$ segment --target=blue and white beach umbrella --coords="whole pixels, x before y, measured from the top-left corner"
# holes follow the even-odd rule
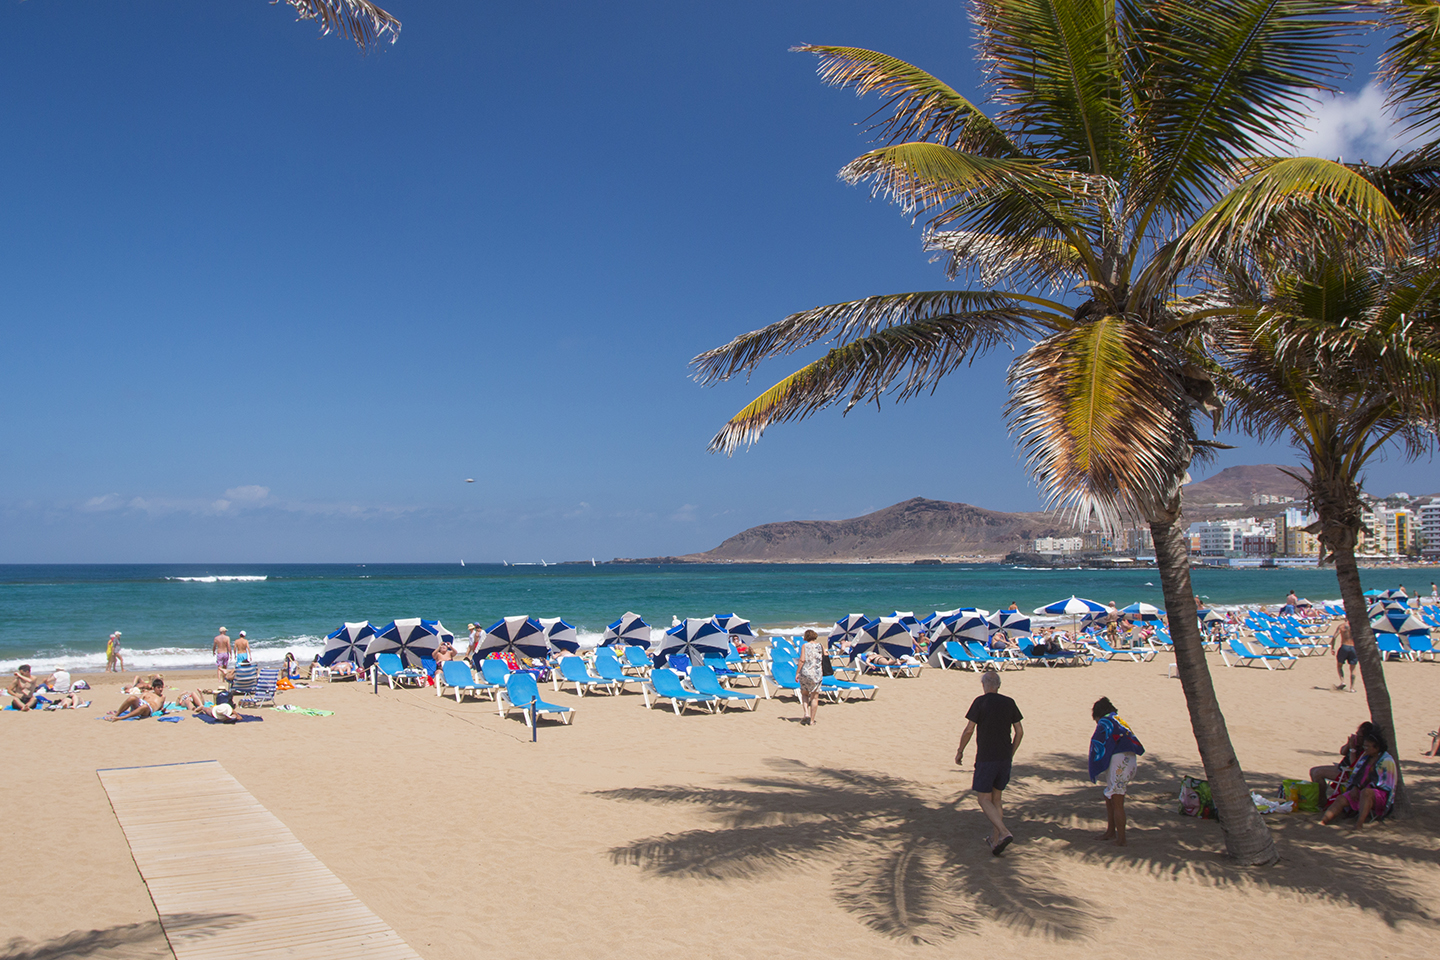
[[[863,626],[870,620],[863,614],[851,613],[836,621],[829,633],[827,639],[827,645],[833,647],[845,642],[853,642],[859,635]]]
[[[944,611],[935,611],[920,620],[922,627],[933,634],[934,631],[940,627],[944,620],[961,612],[962,608],[955,608],[955,609]]]
[[[617,645],[631,645],[640,647],[648,651],[652,643],[652,627],[636,613],[626,612],[621,618],[606,627],[600,646]]]
[[[408,667],[420,668],[422,659],[432,659],[439,644],[441,627],[437,621],[418,618],[408,618],[393,621],[376,631],[365,647],[363,664],[367,667],[374,663],[378,653],[397,653]]]
[[[1005,630],[1008,636],[1023,635],[1029,635],[1031,631],[1031,621],[1029,617],[1016,610],[996,611],[986,619],[993,631]]]
[[[730,636],[756,637],[750,621],[734,613],[728,614],[716,614],[711,618],[721,630]]]
[[[365,648],[375,633],[374,627],[367,620],[359,622],[347,622],[340,628],[325,637],[326,644],[318,662],[323,666],[332,666],[337,663],[348,661],[361,668],[365,662]]]
[[[1157,620],[1166,615],[1164,611],[1152,605],[1141,602],[1135,602],[1121,609],[1120,613],[1142,620]]]
[[[478,649],[470,651],[470,660],[477,665],[493,654],[509,653],[515,656],[538,660],[544,660],[549,654],[549,644],[545,637],[543,628],[537,619],[526,616],[506,617],[487,628],[480,638]]]
[[[913,655],[915,651],[914,638],[907,626],[899,618],[885,617],[866,623],[851,649],[856,655],[876,650],[896,658]]]
[[[989,638],[990,625],[986,617],[977,610],[961,611],[944,619],[932,632],[930,648],[931,654],[941,644],[949,640],[963,641],[987,642]]]
[[[1033,611],[1037,615],[1065,615],[1076,617],[1089,613],[1102,613],[1108,610],[1105,606],[1094,601],[1077,597],[1072,595],[1069,599],[1054,602]]]
[[[913,612],[901,611],[896,610],[889,617],[883,619],[895,619],[902,623],[912,635],[917,634],[923,629],[923,625]]]
[[[549,646],[556,650],[572,654],[578,652],[580,643],[576,628],[561,618],[539,618],[543,633]]]
[[[711,619],[687,618],[666,631],[657,652],[668,657],[679,654],[687,655],[693,663],[702,663],[704,657],[723,657],[729,654],[728,635]]]
[[[1406,611],[1400,610],[1392,610],[1371,620],[1372,631],[1379,633],[1389,633],[1403,636],[1422,635],[1428,635],[1430,628],[1423,621]]]

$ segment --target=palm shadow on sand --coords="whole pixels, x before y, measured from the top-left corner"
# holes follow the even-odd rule
[[[662,786],[601,791],[596,795],[615,800],[701,807],[719,825],[641,839],[610,850],[612,862],[637,866],[657,876],[720,880],[757,877],[804,864],[831,866],[835,903],[880,935],[932,944],[997,923],[1026,934],[1064,941],[1086,939],[1114,918],[1106,906],[1066,889],[1057,868],[1067,862],[1144,876],[1149,880],[1279,893],[1369,911],[1393,927],[1403,921],[1435,926],[1426,886],[1440,876],[1440,846],[1430,817],[1353,834],[1342,828],[1319,826],[1313,814],[1269,817],[1283,851],[1281,864],[1262,869],[1238,867],[1223,856],[1219,824],[1178,815],[1174,791],[1161,786],[1177,782],[1181,773],[1155,760],[1131,799],[1132,845],[1123,849],[1093,841],[1103,813],[1098,788],[1079,779],[1074,756],[1050,755],[1016,766],[1006,814],[1018,841],[1003,858],[993,857],[981,836],[988,826],[970,798],[917,782],[865,771],[809,765],[790,760],[768,760],[772,775],[736,779],[727,787]],[[1417,770],[1416,800],[1433,788],[1434,776]],[[1280,776],[1250,775],[1251,784],[1278,783]]]

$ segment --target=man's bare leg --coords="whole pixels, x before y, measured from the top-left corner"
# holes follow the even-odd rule
[[[1003,820],[1003,790],[997,789],[987,794],[981,793],[977,795],[978,801],[985,815],[992,825],[992,830],[989,836],[989,843],[993,847],[1010,834]]]
[[[1104,797],[1107,815],[1107,831],[1094,839],[1101,841],[1107,841],[1115,839],[1117,834],[1117,829],[1115,807],[1113,797]]]
[[[1117,794],[1109,799],[1112,805],[1112,824],[1116,835],[1114,841],[1117,846],[1127,846],[1126,831],[1125,794]]]

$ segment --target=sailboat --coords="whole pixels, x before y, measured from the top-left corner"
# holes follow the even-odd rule
[[[465,566],[465,562],[462,557],[462,559],[460,560],[460,564],[463,568]]]

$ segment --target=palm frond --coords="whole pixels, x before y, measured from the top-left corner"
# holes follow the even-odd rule
[[[793,46],[792,51],[813,53],[819,58],[818,73],[824,83],[841,88],[853,88],[859,97],[875,92],[885,100],[874,116],[883,118],[872,127],[881,139],[889,143],[911,140],[935,142],[962,151],[990,157],[1016,156],[1019,151],[1006,134],[973,103],[930,74],[898,58],[862,48],[808,45]]]
[[[1365,247],[1382,254],[1399,256],[1408,251],[1409,236],[1405,223],[1383,192],[1359,173],[1336,161],[1305,157],[1277,159],[1237,185],[1192,224],[1176,242],[1156,257],[1137,283],[1157,296],[1170,288],[1181,273],[1215,257],[1234,259],[1255,253],[1298,261],[1302,256],[1319,263],[1332,249]]]
[[[1049,157],[1068,169],[1096,175],[1119,176],[1128,160],[1129,144],[1125,132],[1125,102],[1118,61],[1113,0],[974,0],[970,12],[977,31],[978,49],[997,100],[1005,105],[998,121],[1024,138],[1026,153]]]
[[[983,291],[954,290],[882,295],[800,311],[758,330],[738,336],[729,343],[696,356],[690,363],[696,368],[695,380],[706,385],[727,380],[742,372],[749,374],[765,359],[792,353],[826,339],[841,345],[892,326],[926,320],[995,318],[994,335],[1001,338],[1023,335],[1033,329],[1045,326],[1047,318],[1062,317],[1070,312],[1061,304],[1040,298]]]
[[[1389,25],[1396,30],[1393,40],[1381,58],[1381,76],[1391,91],[1391,102],[1397,106],[1412,128],[1431,130],[1440,122],[1440,3],[1435,0],[1381,0],[1375,4],[1381,8]]]
[[[1010,366],[1012,396],[1006,411],[1026,457],[1027,468],[1048,496],[1048,508],[1060,507],[1096,516],[1112,527],[1123,515],[1142,517],[1175,494],[1168,487],[1192,460],[1190,402],[1176,366],[1149,328],[1119,316],[1106,316],[1047,338]]]
[[[1146,170],[1135,187],[1152,208],[1193,217],[1213,197],[1220,178],[1237,159],[1258,152],[1275,138],[1292,138],[1305,116],[1304,103],[1346,73],[1344,38],[1358,34],[1366,25],[1356,18],[1338,18],[1335,4],[1298,0],[1119,0],[1127,38],[1127,76],[1139,137],[1146,145]]]
[[[363,51],[378,46],[388,33],[389,42],[394,43],[398,38],[402,23],[370,0],[283,0],[296,11],[299,20],[318,20],[322,36],[334,31],[354,42]],[[281,0],[271,0],[272,6]]]
[[[953,280],[960,274],[973,272],[982,285],[994,286],[1003,282],[1018,287],[1049,287],[1053,289],[1085,271],[1085,262],[1082,253],[1064,237],[1047,235],[1038,231],[992,233],[972,230],[937,230],[928,232],[924,243],[927,250],[947,252],[946,275]]]
[[[941,379],[994,347],[1032,329],[1029,320],[1018,321],[1002,313],[964,317],[947,316],[894,325],[834,349],[779,382],[731,418],[710,443],[710,450],[731,453],[739,446],[755,443],[770,424],[806,418],[816,411],[845,400],[847,411],[866,399],[878,402],[899,379],[894,395],[900,402],[926,391],[934,391]]]
[[[1067,198],[1072,194],[1039,164],[1023,158],[993,158],[965,152],[926,142],[908,142],[869,151],[847,164],[840,172],[841,179],[854,184],[870,180],[873,193],[899,203],[907,215],[914,216],[931,209],[969,199],[971,206],[982,204],[998,194],[1008,191],[1040,196],[1060,194]]]

